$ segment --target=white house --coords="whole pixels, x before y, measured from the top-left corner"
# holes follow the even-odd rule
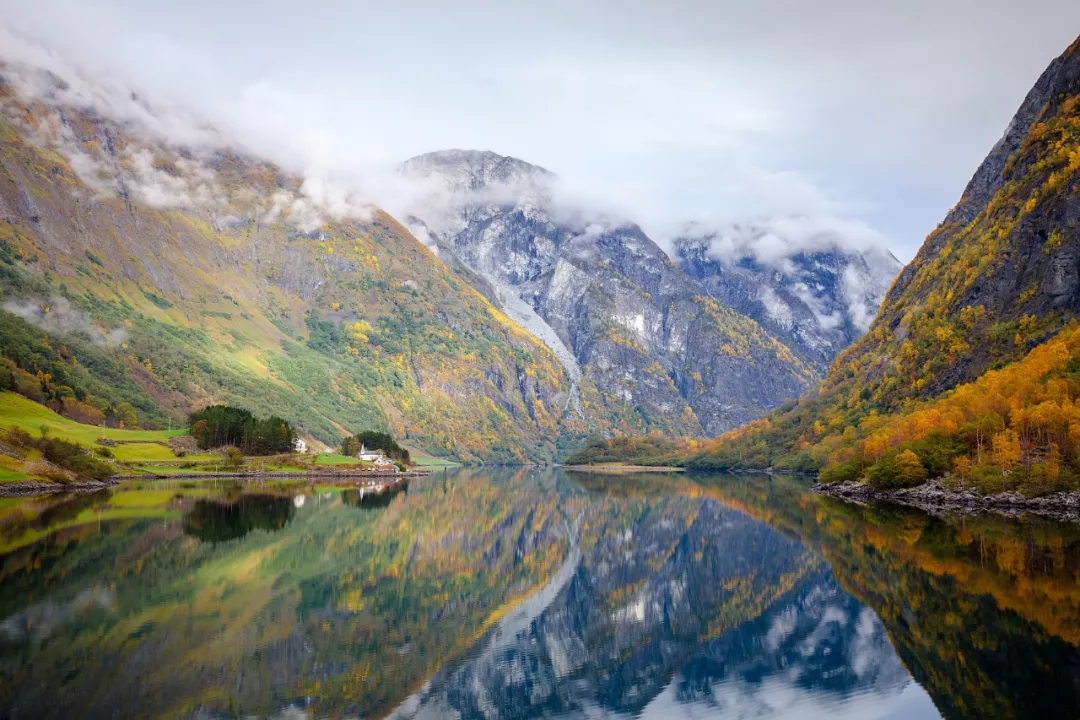
[[[298,453],[303,454],[307,452],[307,444],[305,440],[298,437],[294,443],[294,452]]]
[[[360,451],[356,457],[362,461],[376,463],[385,463],[389,461],[381,451],[369,451],[363,443]]]

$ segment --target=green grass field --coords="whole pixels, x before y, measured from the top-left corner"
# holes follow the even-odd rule
[[[138,463],[185,461],[196,462],[221,461],[221,455],[210,453],[189,454],[183,457],[176,457],[169,447],[156,443],[134,443],[118,445],[110,449],[117,460],[123,462],[140,462]]]
[[[86,445],[93,445],[98,437],[104,437],[115,440],[142,441],[157,441],[184,435],[188,432],[183,428],[169,431],[116,429],[83,424],[58,415],[44,406],[11,392],[2,392],[0,396],[0,428],[20,427],[36,435],[40,432],[40,426],[46,425],[53,436]]]
[[[321,453],[316,456],[316,464],[325,465],[362,464],[359,460],[353,457],[343,455],[336,453]]]
[[[114,446],[111,450],[116,459],[124,462],[137,461],[143,462],[156,461],[173,461],[177,459],[171,449],[166,446],[155,443],[138,443]]]
[[[35,435],[40,434],[42,426],[47,426],[49,435],[90,447],[97,447],[96,440],[101,437],[128,442],[109,448],[118,463],[130,463],[131,469],[127,471],[123,465],[117,468],[119,476],[141,473],[181,477],[185,475],[204,472],[228,472],[225,466],[183,468],[174,466],[157,466],[155,462],[171,462],[182,460],[200,463],[221,460],[219,455],[207,453],[193,454],[178,459],[169,447],[161,443],[166,439],[185,435],[186,429],[167,431],[114,429],[82,424],[59,415],[46,407],[11,392],[1,392],[0,397],[0,429],[19,427]],[[295,463],[263,463],[265,471],[274,472],[300,473],[311,466],[311,457],[295,456]],[[314,458],[316,466],[368,465],[355,458],[335,453],[320,453]],[[31,479],[15,465],[21,465],[21,460],[6,465],[0,464],[0,483]],[[457,464],[428,456],[416,459],[417,466],[431,468],[455,466]],[[260,463],[257,459],[248,458],[245,467]],[[35,459],[32,452],[26,460]]]
[[[178,476],[210,472],[219,472],[218,466],[199,466],[191,468],[186,468],[175,466],[158,466],[149,463],[145,464],[131,465],[132,472],[138,474],[146,474]]]

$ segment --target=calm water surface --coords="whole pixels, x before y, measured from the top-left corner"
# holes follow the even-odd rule
[[[797,480],[748,477],[596,477],[534,470],[517,472],[461,471],[415,480],[406,493],[375,499],[353,490],[302,485],[147,484],[91,495],[0,503],[0,718],[274,717],[517,718],[545,717],[676,718],[1078,718],[1080,708],[1080,529],[1033,519],[932,517],[906,509],[853,507],[810,495]]]

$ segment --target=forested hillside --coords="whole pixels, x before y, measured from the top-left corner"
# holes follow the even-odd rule
[[[569,380],[550,352],[448,269],[392,217],[328,186],[320,186],[221,146],[175,144],[158,125],[168,124],[134,99],[137,111],[117,120],[62,79],[29,68],[5,66],[0,71],[0,355],[6,360],[0,382],[69,416],[88,422],[158,427],[182,421],[190,410],[219,401],[287,419],[300,433],[334,446],[345,436],[363,430],[385,430],[431,452],[469,460],[512,461],[552,459],[589,426],[636,431],[634,415],[595,397],[592,415],[567,412]]]
[[[1049,489],[1075,486],[1076,447],[1069,435],[1071,409],[1080,389],[1075,380],[1075,330],[1059,335],[1080,311],[1080,44],[1077,40],[1039,79],[1005,134],[976,173],[959,202],[896,280],[868,334],[838,356],[821,388],[771,416],[728,433],[698,449],[673,449],[666,460],[702,468],[771,467],[816,471],[833,462],[829,479],[866,478],[882,486],[911,485],[938,474],[973,475],[982,489],[1006,489],[1022,486]],[[935,403],[926,403],[959,385],[978,380]],[[1009,367],[1029,353],[1027,361]],[[1001,374],[984,375],[1000,367]]]

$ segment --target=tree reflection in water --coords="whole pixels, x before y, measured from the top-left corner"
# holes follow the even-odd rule
[[[0,509],[0,717],[277,716],[290,707],[313,717],[509,717],[586,716],[697,717],[1038,718],[1079,717],[1080,528],[1027,519],[936,517],[904,509],[849,506],[809,494],[803,482],[766,476],[569,478],[561,472],[462,470],[421,479],[397,496],[309,488],[153,484],[117,487],[111,494],[29,501]]]
[[[184,518],[183,529],[186,534],[211,543],[224,542],[244,537],[253,530],[275,531],[280,530],[290,521],[295,511],[294,503],[291,498],[272,495],[243,495],[234,502],[222,502],[215,500],[198,500]]]

